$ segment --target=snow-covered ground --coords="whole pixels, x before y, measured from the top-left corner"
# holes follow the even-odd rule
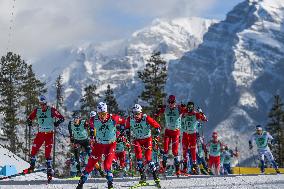
[[[7,149],[0,145],[0,168],[6,165],[15,165],[17,172],[20,172],[29,167],[29,163],[26,162],[19,157],[14,154]]]
[[[162,179],[161,184],[163,188],[198,188],[196,189],[211,188],[213,189],[218,188],[245,189],[258,188],[262,188],[277,189],[284,188],[284,175],[283,174],[279,175],[259,175],[243,176],[231,175],[226,177],[204,176],[200,176],[182,177],[178,179],[174,177],[170,177],[166,180]],[[47,189],[45,188],[54,189],[75,189],[78,181],[74,181],[59,179],[55,179],[52,184],[46,185],[45,177],[45,173],[37,173],[36,176],[31,177],[31,175],[24,177],[19,177],[13,180],[1,181],[0,184],[0,189]],[[138,178],[126,178],[125,180],[121,178],[116,178],[114,181],[115,188],[128,188],[138,182]],[[99,178],[101,179],[89,179],[87,183],[84,185],[84,189],[95,189],[106,188],[106,183],[105,179]],[[148,187],[142,187],[145,188],[155,188],[153,185]],[[33,180],[34,177],[37,180]]]

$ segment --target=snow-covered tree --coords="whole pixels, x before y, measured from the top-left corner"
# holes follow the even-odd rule
[[[156,52],[152,54],[150,58],[147,62],[146,66],[144,70],[138,72],[138,76],[143,82],[145,87],[140,97],[143,101],[147,102],[148,106],[144,109],[150,113],[154,114],[155,111],[163,104],[163,100],[166,96],[165,90],[165,86],[167,77],[167,65],[166,61],[162,59],[161,54],[160,52]]]
[[[120,111],[115,97],[114,94],[113,90],[110,87],[110,85],[108,85],[105,94],[104,102],[108,105],[108,111],[112,113],[119,114],[122,112]]]
[[[280,167],[283,167],[284,165],[284,117],[283,104],[279,95],[276,95],[274,98],[274,102],[273,106],[270,111],[269,116],[269,122],[267,126],[267,129],[273,137],[275,141],[275,142],[272,148],[272,153],[273,151],[274,156]]]
[[[27,74],[27,65],[24,60],[21,59],[20,55],[14,54],[12,52],[8,52],[6,56],[2,56],[0,63],[0,69],[1,67],[0,76],[0,111],[4,117],[3,119],[4,133],[7,137],[8,141],[8,145],[7,148],[14,153],[19,152],[23,145],[19,142],[16,130],[17,125],[19,125],[20,121],[19,117],[20,115],[21,99],[22,95],[22,91],[24,83],[24,79]]]

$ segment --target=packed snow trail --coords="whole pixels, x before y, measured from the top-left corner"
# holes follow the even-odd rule
[[[166,180],[162,179],[161,182],[162,188],[195,188],[199,189],[210,188],[215,188],[222,189],[228,188],[235,189],[262,188],[277,189],[284,188],[284,177],[283,173],[278,175],[245,175],[241,176],[237,175],[221,176],[206,176],[202,175],[178,178],[174,177],[170,177]],[[44,189],[48,188],[57,189],[75,189],[78,181],[62,179],[57,179],[53,180],[51,184],[46,185],[46,180],[44,180],[45,175],[42,173],[38,173],[33,177],[30,175],[26,177],[22,176],[13,180],[1,181],[0,184],[0,189]],[[139,178],[128,177],[124,179],[120,178],[114,178],[114,188],[128,188],[138,183]],[[104,178],[97,178],[95,179],[89,179],[85,185],[84,183],[84,189],[102,189],[106,188],[106,182]],[[155,188],[154,186],[142,187],[145,188]]]

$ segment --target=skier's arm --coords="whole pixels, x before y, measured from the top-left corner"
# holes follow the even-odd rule
[[[70,134],[70,140],[72,144],[74,142],[74,140],[71,127],[71,121],[69,121],[68,126],[69,136]]]
[[[129,132],[127,133],[126,133],[129,141],[130,139],[130,134],[131,136],[130,127],[130,115],[126,120],[125,125],[125,129]]]
[[[154,119],[149,116],[146,117],[146,122],[152,127],[158,129],[160,129],[160,127],[159,123],[154,120]]]
[[[94,121],[94,117],[91,117],[89,120],[89,126],[90,138],[91,140],[95,138],[95,134]]]
[[[253,148],[252,141],[253,141],[255,137],[256,136],[252,135],[249,140],[249,149],[252,149]]]
[[[185,104],[182,104],[178,105],[178,107],[180,116],[181,115],[186,112],[187,112],[187,109]]]
[[[267,131],[267,136],[270,141],[273,141],[274,139],[270,133],[268,132]]]
[[[154,114],[155,119],[156,118],[160,116],[164,113],[166,108],[165,107],[164,105],[162,108],[160,108],[156,114]]]
[[[64,118],[56,109],[52,107],[51,110],[52,116],[53,118],[57,118],[58,119],[54,124],[56,127],[60,125],[60,124],[64,122]]]
[[[125,124],[125,120],[118,115],[112,115],[112,118],[115,122],[117,127],[119,125],[124,125]]]
[[[196,113],[196,119],[198,120],[207,122],[208,121],[207,118],[204,113]]]
[[[32,121],[36,118],[37,110],[37,108],[35,108],[29,115],[27,119],[28,126],[29,125],[31,125]]]

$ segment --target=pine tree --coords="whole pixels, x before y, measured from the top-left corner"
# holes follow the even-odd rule
[[[19,118],[22,96],[22,90],[24,83],[24,79],[27,73],[27,64],[21,59],[20,55],[14,54],[12,52],[8,52],[6,56],[2,56],[0,64],[1,71],[0,72],[0,112],[3,113],[4,118],[3,119],[3,124],[4,128],[3,128],[5,136],[7,136],[9,145],[7,147],[11,152],[15,153],[19,152],[22,147],[22,143],[19,143],[16,131],[16,126],[19,125]]]
[[[267,126],[267,129],[273,137],[275,141],[275,144],[273,145],[272,152],[274,154],[275,158],[281,168],[282,167],[284,166],[284,121],[283,116],[284,118],[283,104],[279,95],[276,95],[275,97],[273,106],[269,114],[269,118],[270,118],[269,122]]]
[[[46,92],[45,83],[37,79],[32,69],[32,65],[29,65],[27,69],[28,69],[26,77],[24,79],[24,84],[22,88],[23,95],[24,99],[21,104],[24,108],[24,112],[26,116],[27,117],[33,109],[35,107],[38,105],[38,96]],[[25,154],[25,159],[27,160],[28,153],[31,151],[31,129],[26,123],[25,132],[25,146],[24,150]]]
[[[85,87],[84,91],[84,95],[83,96],[80,100],[81,104],[81,111],[84,116],[88,117],[88,113],[91,111],[96,109],[97,103],[97,99],[100,98],[99,94],[96,93],[97,87],[94,85],[90,85],[86,87]]]
[[[110,84],[109,86],[108,84],[107,89],[105,93],[105,97],[104,101],[108,106],[108,111],[115,114],[120,114],[123,112],[121,111],[120,111],[116,100],[114,96],[114,92],[113,91],[110,87]]]
[[[63,107],[63,90],[62,77],[63,76],[59,75],[56,80],[55,84],[56,90],[56,109],[58,110]],[[56,154],[56,148],[57,142],[56,144],[57,138],[57,131],[55,127],[54,128],[54,136],[53,153],[53,168],[57,167],[56,166],[56,158],[55,160]]]
[[[138,76],[143,82],[145,86],[145,88],[140,97],[140,98],[148,103],[148,107],[144,107],[144,110],[148,111],[150,113],[154,114],[157,109],[163,104],[163,100],[166,96],[166,94],[164,90],[166,82],[167,76],[167,65],[166,61],[161,58],[161,52],[157,52],[152,54],[150,58],[147,62],[145,69],[141,72],[139,70],[138,75]]]

